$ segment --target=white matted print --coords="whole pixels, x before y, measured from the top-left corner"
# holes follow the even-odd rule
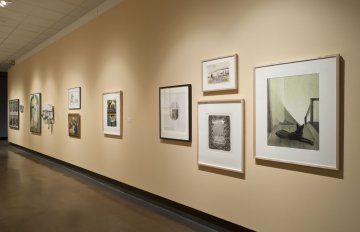
[[[198,163],[201,165],[232,171],[243,173],[244,171],[244,157],[243,153],[244,149],[243,136],[243,104],[244,104],[243,100],[231,100],[227,101],[218,101],[198,102],[198,139],[199,143],[198,148]]]
[[[105,135],[108,135],[121,136],[121,119],[122,97],[122,92],[120,91],[118,92],[104,93],[103,96],[103,130]]]
[[[77,88],[72,88],[68,89],[68,108],[71,109],[80,109],[81,107],[81,88],[79,87],[75,87]]]
[[[176,140],[191,141],[191,103],[191,85],[187,84],[187,85],[170,86],[166,87],[160,87],[159,91],[160,111],[160,139],[171,139]]]
[[[321,58],[266,66],[256,67],[255,72],[255,158],[332,169],[338,170],[338,146],[339,122],[339,55]]]
[[[202,61],[202,89],[204,92],[215,91],[228,90],[232,90],[237,89],[237,55],[235,55]]]

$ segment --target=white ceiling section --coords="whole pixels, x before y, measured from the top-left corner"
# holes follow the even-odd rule
[[[17,60],[38,47],[43,43],[58,34],[71,25],[92,13],[93,17],[86,17],[89,19],[82,22],[85,23],[98,15],[100,10],[105,11],[122,0],[13,0],[5,7],[0,7],[0,71],[7,72],[11,62]],[[78,22],[78,26],[83,24]]]

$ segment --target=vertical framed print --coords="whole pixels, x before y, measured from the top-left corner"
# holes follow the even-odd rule
[[[255,91],[255,159],[261,159],[338,170],[339,166],[339,139],[339,55],[320,58],[256,67],[254,71],[255,77],[254,81]]]
[[[81,109],[81,87],[74,87],[76,88],[72,88],[68,89],[68,107],[70,110],[75,109]]]
[[[190,142],[192,138],[192,130],[191,111],[192,103],[191,105],[192,98],[191,93],[192,89],[190,84],[185,84],[187,85],[182,85],[162,87],[159,88],[159,100],[160,128],[160,139],[165,139],[186,141]]]
[[[9,100],[9,127],[12,129],[19,129],[19,99]]]
[[[198,164],[201,165],[242,173],[244,172],[244,151],[243,122],[244,118],[243,111],[244,100],[227,100],[225,101],[204,101],[198,102]]]
[[[40,134],[41,132],[41,93],[30,94],[30,130],[32,133],[36,133]]]
[[[76,114],[78,113],[74,114],[68,114],[68,133],[70,137],[80,138],[81,136],[81,125],[80,114]]]
[[[121,136],[122,134],[122,127],[122,93],[123,92],[119,91],[118,92],[114,92],[106,93],[103,94],[103,131],[105,135]]]
[[[237,67],[237,54],[234,55],[217,58],[210,59],[202,61],[202,88],[203,92],[217,91],[226,90],[233,90],[238,88]]]

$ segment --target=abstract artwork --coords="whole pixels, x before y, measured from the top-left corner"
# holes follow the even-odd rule
[[[226,100],[224,101],[202,101],[198,103],[198,139],[199,143],[198,150],[198,161],[199,165],[207,166],[237,172],[244,172],[243,150],[244,146],[243,139],[243,110],[244,100]]]
[[[332,169],[338,169],[338,135],[339,83],[339,56],[332,56],[322,58],[263,66],[255,68],[255,137],[256,158]]]
[[[10,100],[9,103],[9,127],[13,129],[19,129],[19,99],[14,99],[16,100]]]
[[[119,91],[118,92],[104,93],[103,96],[103,131],[105,135],[121,136],[121,129],[122,119],[121,115],[122,103],[122,93],[123,92]]]
[[[232,90],[237,89],[237,55],[233,55],[231,56],[223,57],[202,61],[202,89],[204,92],[215,91],[228,90]]]
[[[30,131],[33,133],[41,133],[41,93],[30,94]]]
[[[174,86],[160,87],[159,91],[160,119],[160,138],[163,139],[179,140],[186,141],[191,141],[191,85],[187,84],[188,85],[180,85]]]

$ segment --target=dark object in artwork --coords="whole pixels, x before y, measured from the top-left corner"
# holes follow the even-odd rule
[[[312,145],[313,147],[314,143],[312,140],[303,137],[303,134],[304,124],[300,126],[299,124],[296,124],[297,129],[293,132],[289,132],[285,130],[280,130],[275,133],[279,138],[284,139],[295,140]]]

